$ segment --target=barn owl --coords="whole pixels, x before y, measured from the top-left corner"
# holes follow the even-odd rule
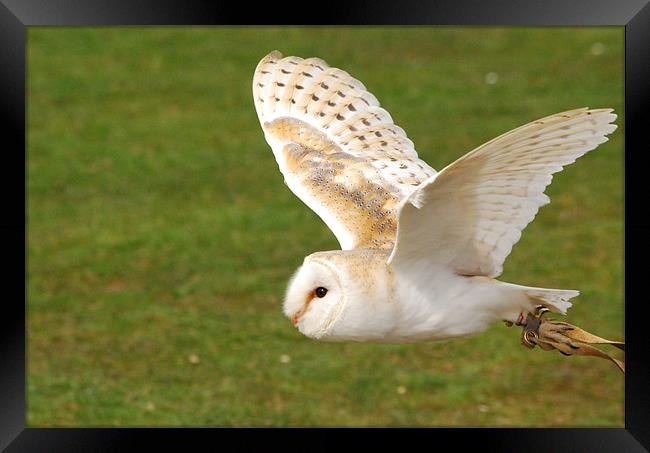
[[[506,257],[541,207],[550,201],[544,190],[550,184],[553,174],[605,141],[616,128],[614,110],[581,108],[542,118],[501,135],[461,157],[438,172],[419,158],[413,143],[359,80],[317,58],[284,57],[276,50],[260,60],[253,77],[254,104],[261,125],[287,186],[327,224],[339,242],[342,250],[317,252],[308,256],[289,281],[282,310],[303,335],[322,341],[368,341],[398,343],[447,339],[478,334],[497,321],[519,324],[538,309],[564,314],[579,291],[522,286],[497,280]]]

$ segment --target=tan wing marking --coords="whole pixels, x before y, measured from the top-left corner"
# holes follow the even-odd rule
[[[342,225],[355,240],[352,248],[392,248],[396,230],[396,210],[399,199],[394,188],[379,176],[377,170],[370,166],[366,160],[344,152],[321,132],[315,128],[295,118],[279,118],[264,125],[264,129],[271,139],[288,143],[281,149],[283,171],[288,185],[300,188],[307,196],[304,201],[316,212],[328,212],[328,218],[323,218],[330,228],[332,222]]]

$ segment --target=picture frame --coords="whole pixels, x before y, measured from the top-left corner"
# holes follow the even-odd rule
[[[292,8],[290,4],[261,6],[251,15],[250,6],[195,1],[177,2],[152,2],[45,0],[35,1],[3,0],[0,4],[0,49],[2,65],[0,72],[0,101],[6,144],[4,158],[8,160],[2,181],[5,196],[4,217],[1,226],[8,256],[6,270],[2,273],[3,287],[8,289],[0,335],[2,347],[2,365],[0,369],[0,447],[9,451],[106,451],[140,449],[156,444],[179,447],[193,445],[237,445],[242,450],[261,445],[295,443],[297,436],[320,449],[336,449],[339,437],[352,435],[368,449],[389,445],[398,437],[410,442],[433,442],[463,450],[478,444],[498,451],[557,452],[592,451],[648,451],[650,447],[650,395],[647,391],[650,342],[645,331],[643,311],[645,304],[643,288],[649,243],[650,222],[645,219],[645,195],[648,191],[641,174],[645,169],[647,138],[641,136],[648,123],[650,65],[647,60],[650,40],[650,7],[647,0],[622,2],[578,0],[572,2],[552,1],[535,2],[458,0],[430,3],[410,1],[387,3],[351,2],[316,17],[309,15],[305,6]],[[26,279],[26,233],[29,222],[26,210],[25,168],[26,126],[26,28],[34,26],[85,25],[218,25],[290,23],[296,24],[397,25],[584,25],[613,25],[625,27],[625,292],[626,296],[625,313],[626,370],[625,383],[625,428],[526,428],[472,429],[437,428],[425,429],[306,429],[296,430],[206,429],[32,428],[26,426],[26,357],[26,287],[19,284],[21,274]]]

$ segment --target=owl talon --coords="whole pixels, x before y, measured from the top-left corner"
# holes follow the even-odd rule
[[[540,331],[540,327],[546,320],[542,317],[547,313],[551,311],[543,305],[539,305],[535,307],[534,314],[530,313],[529,312],[524,322],[523,319],[523,313],[521,313],[517,324],[523,326],[521,341],[523,345],[531,349],[532,349],[539,344]],[[539,346],[547,349],[541,345]]]
[[[523,326],[521,338],[521,343],[528,348],[532,349],[537,346],[544,350],[549,351],[555,349],[565,356],[580,355],[596,356],[610,360],[624,373],[625,367],[623,362],[618,360],[601,350],[590,345],[595,344],[611,344],[618,347],[625,343],[603,339],[565,322],[554,321],[543,318],[544,314],[549,311],[546,307],[536,307],[535,314],[529,313]]]
[[[521,343],[525,346],[532,349],[538,344],[539,334],[539,328],[542,322],[542,319],[529,313],[524,323],[520,324],[523,326],[521,338]]]

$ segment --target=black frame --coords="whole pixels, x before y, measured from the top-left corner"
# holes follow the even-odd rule
[[[510,428],[496,429],[460,429],[368,430],[312,429],[300,430],[311,449],[341,448],[336,434],[364,434],[363,445],[372,449],[386,444],[393,434],[404,435],[408,445],[450,445],[462,450],[477,443],[487,450],[541,452],[610,451],[641,452],[650,448],[650,396],[646,384],[650,383],[650,341],[644,333],[643,298],[632,298],[643,294],[643,278],[648,265],[650,222],[644,218],[645,195],[649,192],[642,177],[648,152],[644,134],[650,119],[648,115],[650,70],[650,11],[649,0],[546,0],[478,0],[374,2],[351,1],[332,4],[318,16],[311,14],[309,4],[274,3],[252,7],[197,0],[173,1],[136,0],[103,2],[99,0],[0,0],[0,111],[3,134],[4,162],[2,175],[3,213],[0,228],[4,242],[3,250],[9,255],[0,288],[9,291],[0,320],[0,449],[11,451],[106,451],[140,449],[159,443],[181,446],[207,441],[215,448],[230,444],[245,448],[260,442],[287,441],[298,433],[282,430],[226,430],[194,429],[58,429],[26,428],[25,377],[25,315],[26,287],[18,284],[26,275],[26,164],[25,160],[26,130],[26,27],[38,25],[197,25],[289,23],[293,24],[454,25],[625,25],[625,166],[626,296],[626,327],[625,428],[535,429]],[[294,441],[290,445],[305,446]]]

